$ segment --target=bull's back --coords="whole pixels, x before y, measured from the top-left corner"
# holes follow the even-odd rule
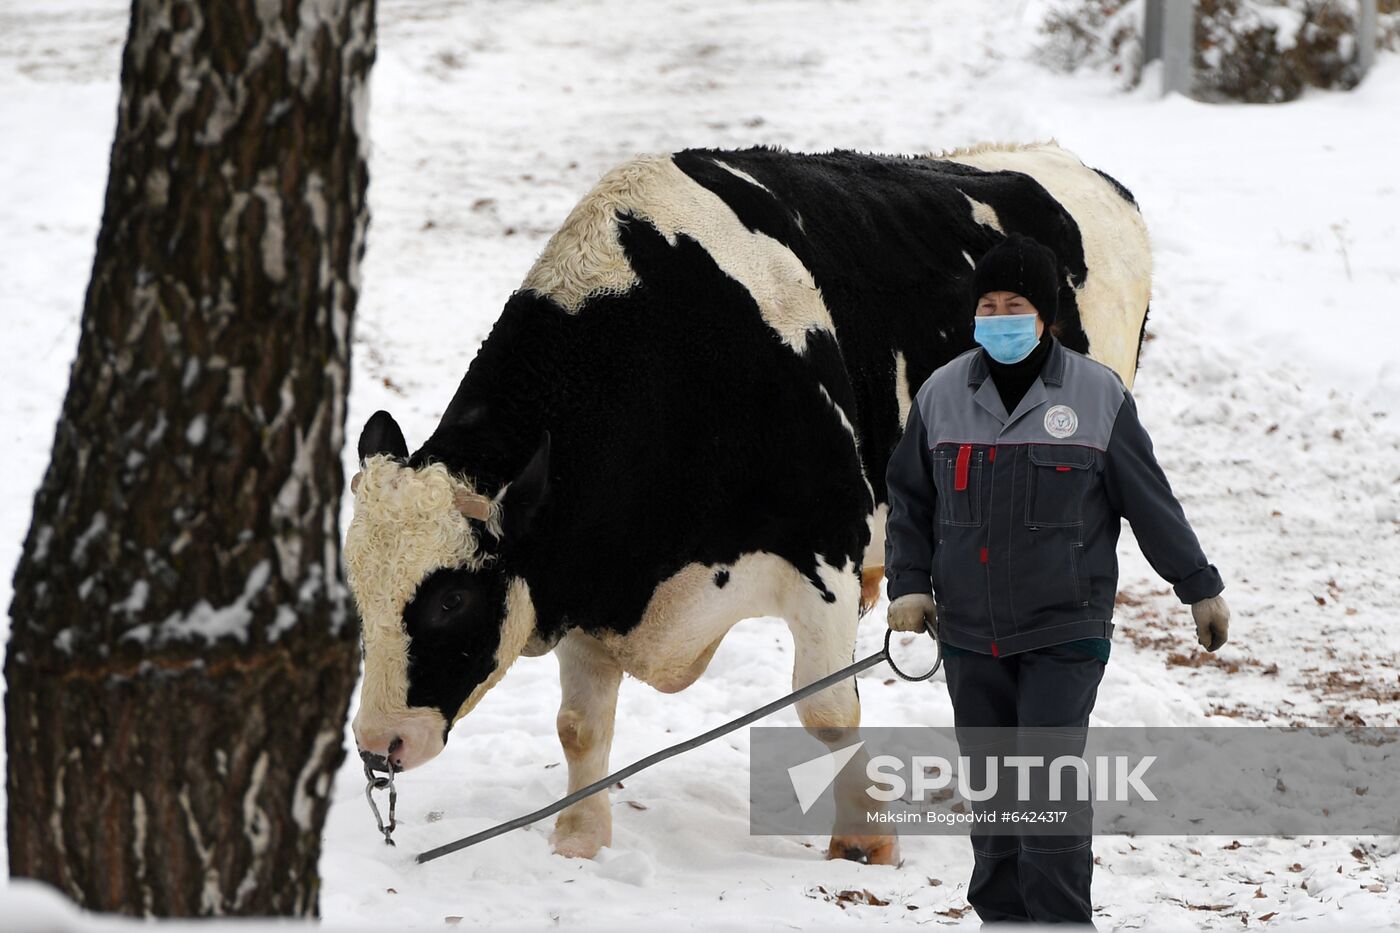
[[[1054,144],[1018,147],[981,147],[940,158],[887,157],[845,152],[805,155],[760,149],[732,152],[693,150],[674,155],[673,164],[708,195],[718,199],[742,228],[772,252],[792,258],[811,278],[820,306],[802,317],[813,329],[830,326],[838,344],[862,458],[878,501],[885,501],[883,467],[902,430],[913,393],[936,368],[973,346],[969,274],[978,257],[1012,230],[1031,236],[1054,249],[1064,269],[1057,334],[1063,343],[1111,366],[1131,385],[1150,284],[1150,261],[1142,219],[1126,191]]]
[[[987,171],[963,161],[831,153],[811,156],[760,149],[738,152],[698,151],[638,158],[614,169],[578,204],[544,250],[478,355],[427,453],[504,481],[524,464],[542,427],[554,433],[553,507],[532,554],[531,588],[543,619],[571,614],[578,625],[623,628],[634,622],[661,580],[694,562],[721,569],[747,553],[776,553],[821,587],[816,560],[840,567],[865,557],[874,503],[886,501],[883,469],[899,436],[912,394],[935,368],[973,345],[966,278],[979,255],[1014,229],[1053,247],[1065,268],[1061,340],[1096,356],[1081,324],[1076,288],[1092,280],[1076,215],[1033,178],[1033,152],[1021,157],[1018,169]],[[505,432],[453,424],[477,403],[508,416],[492,418]],[[1110,185],[1080,166],[1085,182]]]

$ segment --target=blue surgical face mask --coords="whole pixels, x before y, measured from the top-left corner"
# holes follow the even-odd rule
[[[1015,363],[1027,357],[1037,344],[1039,339],[1036,333],[1036,312],[1025,314],[976,316],[974,323],[974,338],[993,359],[1005,364]]]

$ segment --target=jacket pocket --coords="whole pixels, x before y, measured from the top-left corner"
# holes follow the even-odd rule
[[[1063,445],[1033,444],[1028,447],[1029,471],[1026,499],[1025,524],[1031,527],[1073,527],[1083,524],[1083,506],[1093,474],[1094,456],[1091,448]]]
[[[965,445],[956,445],[948,447],[942,446],[935,449],[933,456],[934,477],[938,498],[938,522],[951,525],[976,527],[982,524],[982,493],[984,449]],[[960,446],[968,446],[965,463],[960,466]]]
[[[985,566],[980,561],[982,532],[974,528],[945,526],[938,537],[934,557],[932,578],[935,600],[941,612],[946,610],[951,618],[963,621],[978,618],[984,614],[988,601],[988,578]]]
[[[1090,595],[1089,583],[1084,566],[1084,545],[1081,541],[1071,545],[1070,553],[1072,574],[1075,584],[1075,596],[1076,604],[1080,606],[1088,606]]]
[[[1078,531],[1073,528],[1051,528],[1038,530],[1027,546],[1012,553],[1016,592],[1012,595],[1021,632],[1035,626],[1037,617],[1046,610],[1080,608],[1088,604],[1088,580],[1085,574],[1083,543],[1077,539]]]

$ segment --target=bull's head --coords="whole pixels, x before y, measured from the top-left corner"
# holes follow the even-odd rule
[[[526,582],[509,571],[511,551],[523,538],[547,490],[549,439],[546,433],[538,451],[520,474],[491,498],[479,494],[468,479],[453,474],[441,462],[410,468],[404,435],[389,413],[380,411],[368,420],[359,442],[360,471],[352,481],[355,513],[344,542],[347,577],[361,616],[364,666],[360,705],[352,726],[362,756],[384,757],[398,769],[413,768],[441,752],[450,726],[472,709],[520,655],[534,630],[535,616]]]

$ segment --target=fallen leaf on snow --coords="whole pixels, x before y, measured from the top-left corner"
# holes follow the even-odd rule
[[[844,910],[849,904],[872,906],[889,906],[889,901],[878,897],[868,890],[845,889],[834,893],[830,892],[822,885],[817,885],[803,893],[807,896],[815,899],[818,895],[823,899],[836,904]]]

